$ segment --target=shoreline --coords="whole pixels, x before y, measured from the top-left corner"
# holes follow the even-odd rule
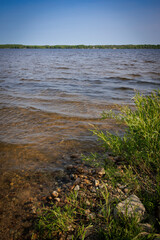
[[[14,44],[0,44],[0,48],[2,49],[6,48],[7,49],[13,48],[14,49],[114,49],[112,50],[121,49],[160,49],[160,44],[142,44],[136,45],[132,44],[118,45],[82,45],[84,44],[76,45],[32,45]]]

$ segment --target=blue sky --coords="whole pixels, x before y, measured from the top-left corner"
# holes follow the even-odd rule
[[[47,44],[51,45],[60,44],[131,44],[160,44],[160,0],[80,0],[0,0],[0,44],[12,43],[23,44],[32,44],[43,45]]]

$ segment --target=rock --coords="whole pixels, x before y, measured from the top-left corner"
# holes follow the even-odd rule
[[[52,200],[52,198],[53,197],[49,196],[47,198],[48,201]]]
[[[99,186],[100,183],[99,180],[95,180],[95,182],[94,182],[96,187]]]
[[[88,179],[84,179],[84,183],[88,185],[92,185],[90,181]]]
[[[93,173],[94,170],[90,169],[88,169],[88,173],[89,175]]]
[[[34,214],[38,213],[37,212],[37,210],[35,206],[34,205],[31,209],[31,212]]]
[[[96,218],[96,214],[94,213],[90,213],[89,215],[89,219],[93,220],[94,219]]]
[[[73,159],[75,158],[79,158],[79,155],[77,154],[73,154],[69,157]]]
[[[151,224],[145,223],[140,223],[139,225],[142,229],[144,231],[150,233],[152,232],[152,228]]]
[[[85,192],[81,191],[82,192],[79,192],[81,197],[86,198],[86,196]]]
[[[57,191],[53,191],[51,194],[51,196],[55,198],[58,197],[59,193]]]
[[[46,201],[47,199],[46,195],[45,197],[44,195],[41,199],[42,201]]]
[[[114,210],[114,216],[117,217],[119,215],[124,215],[129,217],[136,216],[137,216],[137,220],[139,221],[143,219],[145,211],[145,207],[144,206],[141,202],[139,198],[135,195],[132,195],[125,200],[119,203]]]
[[[74,188],[75,191],[79,191],[80,188],[79,185],[76,185]]]
[[[85,203],[86,203],[86,205],[90,206],[91,204],[88,199],[87,199]]]
[[[75,179],[75,175],[73,174],[70,175],[71,180],[74,180]]]
[[[84,188],[84,186],[82,182],[80,185],[81,188]]]
[[[101,189],[105,188],[105,185],[104,184],[100,184],[99,187]]]
[[[80,183],[81,181],[82,180],[78,177],[74,182],[74,185],[76,185]]]
[[[96,172],[101,178],[104,174],[105,176],[105,169],[103,168],[98,168],[97,170],[96,168]]]
[[[91,211],[88,209],[86,210],[85,211],[86,216],[87,215],[90,214]]]
[[[57,192],[60,193],[61,192],[61,188],[57,188]]]
[[[126,195],[129,191],[129,189],[128,188],[124,188],[123,190],[125,194],[126,192]]]
[[[53,199],[57,202],[60,202],[62,200],[59,198],[55,198]]]
[[[67,168],[67,170],[70,170],[74,168],[74,166],[72,165],[68,165]]]
[[[118,192],[116,193],[123,194],[122,190],[119,188],[118,187],[116,191]]]
[[[124,189],[126,188],[126,185],[122,185],[118,183],[117,185],[119,187],[117,188]]]
[[[80,173],[83,173],[84,171],[83,167],[77,167],[77,171]]]
[[[96,189],[93,187],[91,187],[90,190],[92,193],[96,193]]]

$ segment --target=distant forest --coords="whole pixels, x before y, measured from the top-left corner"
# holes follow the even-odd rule
[[[156,45],[147,44],[145,45],[30,45],[12,44],[2,44],[1,43],[0,48],[4,48],[21,49],[160,49],[160,44]]]

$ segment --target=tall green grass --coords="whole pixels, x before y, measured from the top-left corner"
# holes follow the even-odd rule
[[[102,117],[104,119],[108,118],[112,118],[122,122],[126,124],[126,129],[122,137],[118,134],[113,134],[107,131],[107,132],[100,131],[97,129],[92,130],[95,135],[97,135],[99,140],[108,152],[109,150],[112,154],[120,159],[122,165],[129,169],[132,169],[133,175],[138,183],[140,189],[138,193],[146,208],[148,213],[154,215],[160,205],[160,90],[154,90],[151,94],[146,96],[142,94],[137,93],[133,99],[135,104],[134,108],[127,107],[122,107],[120,113],[116,114],[112,111],[107,112],[103,112]],[[160,224],[158,218],[155,226]],[[113,180],[116,178],[112,176]]]
[[[125,132],[122,137],[117,134],[116,135],[112,134],[108,131],[105,133],[96,129],[93,130],[93,133],[98,136],[99,140],[100,140],[107,151],[110,150],[115,155],[120,157],[136,168],[147,172],[150,171],[157,174],[159,172],[160,160],[160,90],[154,91],[148,96],[141,95],[137,93],[134,98],[135,108],[134,110],[128,107],[121,107],[121,113],[117,115],[111,111],[102,114],[103,119],[108,118],[113,118],[117,120],[121,121],[125,123],[127,127]]]

